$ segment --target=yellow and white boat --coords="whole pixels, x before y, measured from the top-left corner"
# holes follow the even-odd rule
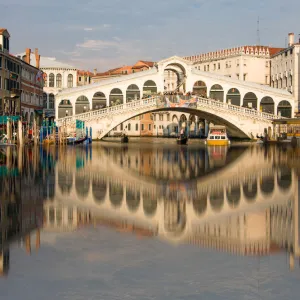
[[[230,140],[228,138],[226,128],[225,126],[217,125],[219,126],[212,126],[209,128],[209,132],[208,136],[206,140],[206,145],[211,146],[226,146],[230,144]]]

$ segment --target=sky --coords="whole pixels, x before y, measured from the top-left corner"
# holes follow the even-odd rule
[[[300,288],[299,284],[300,270],[297,263],[294,271],[289,270],[287,257],[285,253],[262,257],[248,257],[238,256],[190,245],[173,246],[157,239],[147,238],[142,239],[130,234],[124,234],[103,228],[92,228],[69,233],[41,232],[41,247],[37,253],[33,246],[31,256],[27,255],[25,250],[15,245],[10,248],[10,269],[7,277],[0,279],[0,299],[7,300],[40,300],[61,299],[68,300],[125,299],[132,300],[136,299],[143,300],[194,300],[198,299],[213,300],[268,300],[299,299]],[[32,246],[35,245],[35,235],[32,235]]]
[[[157,61],[174,55],[185,56],[244,45],[257,45],[257,19],[260,18],[260,43],[266,45],[284,47],[288,32],[294,32],[297,39],[300,32],[298,28],[300,4],[300,0],[247,0],[216,0],[212,1],[202,0],[91,0],[82,1],[74,0],[0,0],[0,10],[1,14],[0,27],[7,28],[11,35],[11,53],[22,53],[27,48],[39,48],[41,56],[50,56],[81,69],[102,71],[124,65],[130,65],[139,60]]]

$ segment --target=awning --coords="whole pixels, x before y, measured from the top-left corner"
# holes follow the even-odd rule
[[[34,110],[36,114],[43,115],[43,110]]]
[[[20,116],[0,116],[0,124],[6,124],[8,120],[8,119],[13,121],[15,122],[19,120],[20,118]]]

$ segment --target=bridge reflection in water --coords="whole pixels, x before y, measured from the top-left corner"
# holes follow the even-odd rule
[[[250,147],[212,148],[207,149],[192,145],[185,148],[175,148],[169,145],[142,144],[138,145],[101,144],[88,148],[72,148],[62,149],[54,155],[58,157],[55,172],[54,193],[44,204],[44,229],[59,231],[72,230],[91,224],[105,225],[123,232],[133,232],[139,236],[155,236],[174,244],[186,243],[241,255],[267,255],[284,250],[289,254],[290,268],[294,268],[294,260],[300,256],[299,239],[299,171],[292,160],[298,154],[292,149]]]

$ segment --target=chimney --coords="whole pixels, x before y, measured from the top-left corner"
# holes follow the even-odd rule
[[[35,48],[35,54],[36,64],[36,68],[38,68],[39,70],[40,66],[40,55],[38,53],[38,48]]]
[[[30,64],[31,49],[27,48],[26,49],[26,56],[25,61],[26,63]]]
[[[97,73],[97,69],[94,69],[93,72],[95,76]]]
[[[292,46],[294,43],[294,33],[289,33],[288,36],[288,47]]]

